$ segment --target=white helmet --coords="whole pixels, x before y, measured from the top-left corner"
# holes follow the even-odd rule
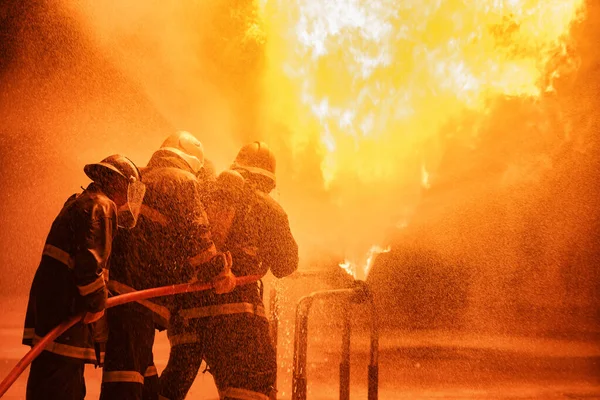
[[[192,170],[194,174],[198,174],[204,164],[204,151],[202,143],[197,138],[187,131],[179,131],[174,134],[170,135],[163,143],[161,146],[161,150],[168,150],[175,153],[184,160],[185,160]]]

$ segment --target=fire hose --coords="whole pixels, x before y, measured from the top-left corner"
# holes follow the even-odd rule
[[[3,396],[34,359],[44,350],[46,346],[75,324],[82,320],[83,314],[75,316],[59,325],[53,329],[36,344],[17,364],[0,384],[0,398]],[[137,291],[112,297],[107,300],[106,308],[109,308],[128,303],[162,296],[203,291],[209,290],[213,288],[213,284],[196,282],[161,287]],[[255,275],[250,276],[236,277],[236,286],[240,286],[252,283],[257,281],[262,277]]]

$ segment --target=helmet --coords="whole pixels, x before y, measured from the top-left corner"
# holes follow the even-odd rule
[[[145,192],[145,186],[141,181],[141,174],[138,168],[129,158],[118,154],[109,156],[98,163],[85,165],[84,171],[88,177],[106,188],[110,186],[127,195],[127,203],[119,207],[118,222],[118,226],[129,229],[135,226],[139,215]],[[115,182],[115,177],[119,180]]]
[[[167,149],[174,152],[184,160],[190,167],[193,171],[194,174],[198,174],[204,163],[204,151],[202,143],[197,138],[187,131],[179,131],[167,137],[161,146],[161,149]]]
[[[230,190],[242,190],[245,184],[245,180],[241,174],[236,171],[232,170],[226,170],[221,172],[216,179],[216,183],[220,186],[218,187],[226,188]]]
[[[204,159],[204,164],[200,171],[196,175],[199,181],[205,183],[215,182],[216,178],[216,172],[215,167],[213,162],[208,159]]]
[[[245,186],[245,179],[239,172],[230,169],[222,171],[216,179],[215,186],[218,191],[221,200],[237,202],[238,200],[242,198],[242,194]]]
[[[91,180],[95,182],[101,182],[106,181],[107,178],[110,179],[110,174],[115,173],[125,179],[125,182],[137,181],[141,181],[141,173],[135,164],[128,158],[119,154],[115,154],[108,157],[97,163],[84,165],[84,171]]]
[[[274,154],[266,143],[257,141],[243,146],[238,153],[231,168],[244,170],[252,174],[260,175],[269,179],[274,187],[276,179],[275,180],[276,160]]]

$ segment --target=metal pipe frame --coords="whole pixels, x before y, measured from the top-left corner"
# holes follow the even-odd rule
[[[350,360],[351,338],[351,308],[346,306],[343,312],[344,315],[342,336],[341,359],[339,370],[339,400],[350,400]]]
[[[379,367],[378,360],[379,362],[379,322],[378,315],[376,311],[375,303],[372,294],[368,291],[367,301],[369,305],[371,317],[370,322],[370,360],[368,368],[368,400],[378,400],[378,385],[379,381],[378,377]]]
[[[371,315],[370,322],[370,360],[368,368],[368,400],[378,400],[378,358],[379,324],[372,296],[365,284],[357,281],[357,285],[353,288],[328,290],[314,292],[300,299],[297,305],[294,344],[292,395],[292,400],[306,400],[307,394],[307,370],[308,324],[308,318],[311,307],[316,299],[333,299],[342,300],[348,303],[344,311],[344,330],[342,338],[342,359],[340,365],[340,400],[349,400],[350,390],[350,359],[351,319],[350,307],[352,303],[365,303],[369,305]]]
[[[280,310],[278,290],[280,284],[277,280],[270,289],[269,302],[271,335],[277,360],[278,348],[278,334],[280,318]],[[308,270],[304,271],[297,271],[284,279],[289,280],[294,280],[326,276],[328,274],[318,270]]]
[[[269,300],[270,302],[270,319],[271,337],[275,354],[276,360],[278,355],[278,341],[279,319],[279,305],[276,287],[272,287],[270,291],[270,296]],[[275,381],[275,385],[274,389],[277,390],[277,370],[276,372]]]

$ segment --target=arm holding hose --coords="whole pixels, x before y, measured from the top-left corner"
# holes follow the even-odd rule
[[[12,385],[31,363],[44,349],[51,342],[83,318],[83,314],[73,317],[56,327],[37,343],[17,364],[9,374],[0,384],[0,398],[5,394]],[[106,303],[106,309],[131,302],[157,297],[209,290],[214,288],[213,283],[202,283],[198,282],[167,286],[133,292],[109,298]],[[235,278],[235,283],[240,286],[252,283],[259,280],[261,276],[247,276],[243,277]]]

